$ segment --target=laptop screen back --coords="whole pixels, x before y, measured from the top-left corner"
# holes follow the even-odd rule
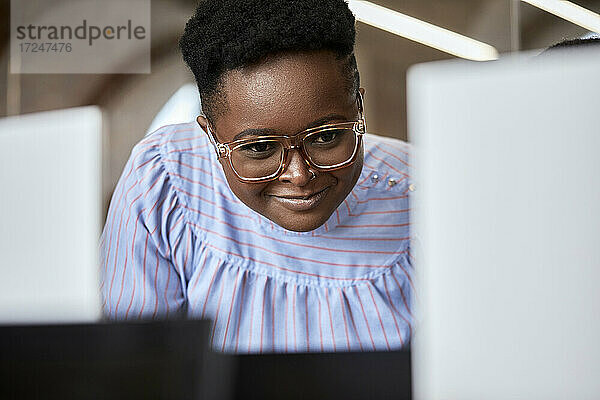
[[[416,192],[413,209],[417,242],[415,269],[418,273],[417,310],[419,323],[413,345],[416,399],[558,399],[569,398],[588,399],[600,397],[600,291],[597,286],[600,281],[600,133],[598,101],[600,90],[600,51],[588,53],[509,59],[491,63],[447,62],[419,65],[409,75],[409,132],[415,145]]]
[[[100,316],[97,252],[100,223],[101,162],[100,157],[102,124],[101,111],[94,106],[11,117],[0,120],[0,323],[81,322],[97,320]]]

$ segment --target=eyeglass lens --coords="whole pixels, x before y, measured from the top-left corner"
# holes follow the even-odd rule
[[[345,128],[333,127],[314,132],[306,136],[303,140],[304,150],[312,163],[317,167],[333,167],[350,161],[355,153],[357,144],[357,136],[352,128]],[[284,147],[282,143],[276,140],[260,139],[259,140],[241,145],[232,149],[230,157],[233,168],[242,178],[256,179],[269,177],[276,173],[284,161]]]

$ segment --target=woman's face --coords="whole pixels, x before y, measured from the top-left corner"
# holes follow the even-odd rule
[[[261,130],[270,135],[293,135],[310,127],[330,123],[358,120],[358,108],[355,94],[349,91],[339,63],[334,54],[327,52],[283,54],[254,67],[227,72],[222,83],[226,104],[213,122],[211,128],[221,143],[233,141],[235,136],[248,129]],[[315,171],[316,177],[312,179],[312,174],[302,156],[297,150],[289,150],[286,169],[278,179],[264,183],[244,183],[238,180],[226,159],[220,159],[227,180],[232,191],[247,206],[286,229],[294,231],[310,231],[322,225],[352,190],[361,172],[363,164],[363,149],[361,148],[355,163],[345,168],[327,172]],[[206,131],[206,119],[199,117],[198,122]]]

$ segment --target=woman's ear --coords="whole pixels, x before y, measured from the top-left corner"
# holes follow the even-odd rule
[[[359,91],[364,98],[365,93],[365,89],[361,87],[360,89],[359,87]]]
[[[207,118],[203,115],[199,115],[196,119],[196,120],[199,125],[204,131],[204,132],[208,132],[207,129],[208,122]]]

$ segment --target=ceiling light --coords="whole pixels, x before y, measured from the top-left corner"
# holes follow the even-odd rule
[[[600,33],[600,15],[580,6],[568,1],[560,0],[520,0],[560,17],[575,24],[583,27],[593,32]]]
[[[463,58],[478,61],[486,61],[498,59],[498,53],[495,48],[487,44],[434,25],[366,1],[356,0],[348,0],[349,7],[354,14],[357,20],[370,25],[450,54]]]

